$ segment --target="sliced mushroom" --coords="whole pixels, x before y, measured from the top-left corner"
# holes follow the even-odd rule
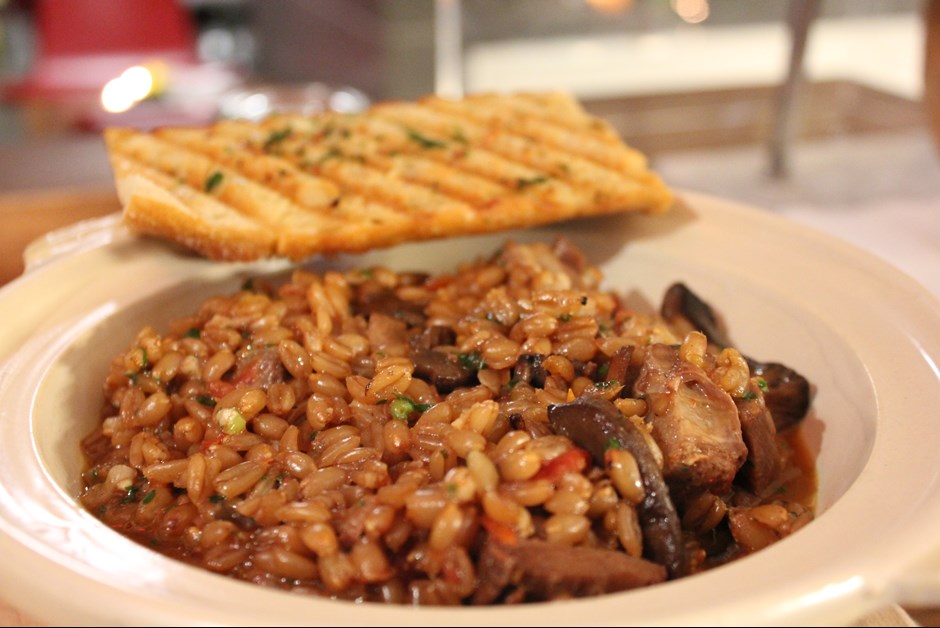
[[[777,362],[761,362],[742,353],[750,368],[752,375],[760,376],[767,384],[767,389],[764,393],[765,402],[773,417],[777,430],[782,431],[798,423],[805,417],[810,405],[810,383],[806,378],[792,368]],[[701,331],[709,341],[720,348],[733,347],[723,332],[711,307],[684,284],[679,282],[674,284],[666,291],[661,308],[661,315],[671,324],[687,329]]]
[[[422,326],[426,318],[422,305],[410,302],[400,298],[392,290],[384,289],[382,290],[362,291],[357,302],[357,312],[366,315],[371,315],[375,313],[381,313],[400,321],[404,322],[408,327]]]
[[[524,382],[536,388],[540,388],[544,387],[546,378],[548,374],[543,364],[545,355],[528,353],[520,355],[516,365],[513,368],[513,380],[520,382]]]
[[[411,358],[415,366],[414,371],[415,376],[432,384],[442,393],[448,393],[459,387],[468,385],[475,380],[475,373],[462,364],[454,357],[443,351],[435,349],[414,349],[411,354]]]
[[[591,454],[596,464],[605,465],[605,453],[609,447],[617,447],[629,451],[635,458],[643,483],[644,497],[638,507],[645,549],[652,560],[666,567],[671,579],[689,574],[690,562],[682,540],[681,522],[656,459],[640,429],[624,417],[612,402],[601,397],[585,396],[564,404],[555,404],[548,407],[549,421],[557,433],[564,435]]]

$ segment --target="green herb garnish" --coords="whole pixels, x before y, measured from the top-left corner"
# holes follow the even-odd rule
[[[466,368],[472,371],[477,371],[486,368],[486,364],[479,352],[475,351],[468,353],[459,353],[457,356],[458,362]]]
[[[209,407],[215,407],[216,403],[215,399],[208,395],[197,395],[194,399],[199,403],[204,406]]]
[[[204,191],[208,193],[212,192],[212,191],[222,183],[224,176],[221,171],[215,171],[208,176],[205,182],[204,187]]]
[[[443,148],[447,145],[441,141],[428,138],[411,129],[407,131],[409,139],[419,144],[423,148],[428,149],[439,148]]]
[[[542,183],[548,181],[549,177],[542,175],[526,178],[518,178],[516,182],[516,188],[520,190],[530,186]]]
[[[275,145],[290,136],[291,130],[289,127],[284,129],[271,132],[265,141],[263,147],[265,151],[269,150]]]
[[[123,504],[127,504],[131,503],[136,500],[136,496],[140,489],[140,487],[135,485],[129,485],[125,491],[125,495],[122,497],[121,502]]]

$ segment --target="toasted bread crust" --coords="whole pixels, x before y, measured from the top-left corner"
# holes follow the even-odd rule
[[[649,167],[643,154],[625,145],[606,122],[588,115],[574,99],[562,93],[523,94],[479,94],[457,101],[430,96],[414,102],[382,102],[361,114],[275,115],[259,122],[228,120],[204,127],[168,127],[146,132],[123,128],[106,129],[104,136],[128,226],[141,233],[170,239],[214,260],[248,260],[276,256],[299,260],[320,253],[359,252],[410,241],[498,231],[616,212],[662,213],[672,205],[673,193]]]

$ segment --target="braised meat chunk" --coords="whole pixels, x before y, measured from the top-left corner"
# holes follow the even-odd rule
[[[474,596],[474,604],[488,604],[502,600],[526,599],[536,601],[592,596],[656,584],[666,580],[667,576],[664,566],[614,550],[559,545],[539,540],[526,540],[513,545],[491,542],[487,543],[481,553],[478,570],[479,586]]]
[[[664,476],[675,492],[690,493],[706,490],[719,494],[728,492],[748,453],[742,437],[741,426],[734,400],[700,368],[681,359],[679,347],[658,344],[650,347],[635,387],[636,393],[648,400],[651,409],[650,420],[653,435],[664,455]]]

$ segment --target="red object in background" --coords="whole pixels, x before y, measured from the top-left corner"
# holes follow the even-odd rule
[[[98,96],[103,85],[130,66],[155,58],[171,64],[196,65],[195,43],[196,39],[195,25],[187,9],[176,0],[36,0],[33,4],[37,43],[36,56],[32,67],[24,79],[6,88],[6,97],[15,100],[44,99],[66,99],[88,95]]]

